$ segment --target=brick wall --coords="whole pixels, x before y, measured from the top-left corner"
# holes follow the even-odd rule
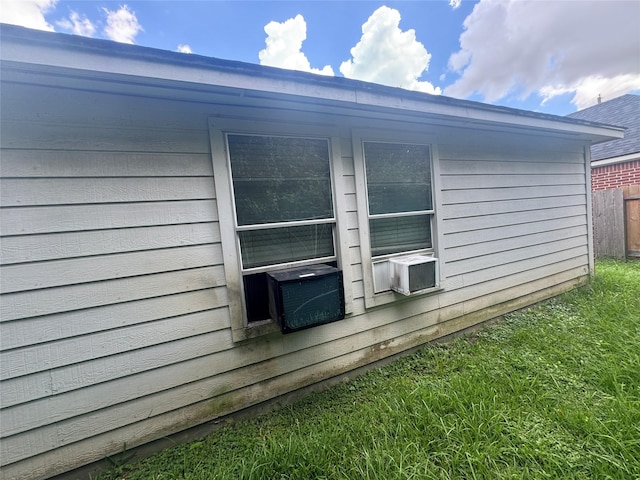
[[[616,188],[626,185],[636,185],[640,184],[640,160],[636,160],[631,162],[603,166],[592,168],[591,172],[592,190],[600,190]]]

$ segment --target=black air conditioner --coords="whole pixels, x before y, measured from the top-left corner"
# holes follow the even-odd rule
[[[275,271],[267,273],[269,300],[269,309],[271,318],[275,320],[284,334],[323,324],[343,319],[345,314],[343,281],[342,270],[326,265],[313,265]]]

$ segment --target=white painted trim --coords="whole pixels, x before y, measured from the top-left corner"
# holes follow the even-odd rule
[[[585,145],[583,150],[584,154],[585,175],[586,195],[587,223],[587,233],[588,255],[588,266],[590,275],[594,275],[595,271],[595,263],[593,221],[592,214],[593,216],[591,173],[589,166],[591,163],[591,155],[589,146]]]
[[[241,340],[245,325],[242,300],[242,280],[239,257],[237,253],[235,229],[235,217],[233,213],[233,208],[224,208],[223,205],[232,206],[234,202],[231,187],[229,180],[230,176],[227,159],[226,144],[222,130],[218,127],[217,119],[209,118],[209,134],[217,202],[218,208],[218,216],[221,235],[222,253],[225,276],[232,333],[234,341]]]
[[[591,169],[595,168],[610,165],[624,163],[633,161],[640,160],[640,152],[636,152],[631,154],[615,157],[607,159],[592,161],[591,164]]]
[[[330,138],[331,157],[332,161],[330,162],[332,179],[334,206],[334,214],[336,221],[336,235],[334,247],[335,248],[339,267],[342,271],[344,288],[345,310],[345,315],[353,314],[353,277],[349,251],[350,247],[349,243],[347,211],[345,197],[347,193],[344,178],[344,170],[342,158],[341,141],[336,131],[332,134]]]
[[[445,243],[444,240],[444,229],[442,225],[442,205],[441,174],[439,148],[438,143],[434,141],[431,145],[432,198],[434,209],[434,214],[432,220],[432,248],[434,255],[442,257],[442,254],[438,255],[438,252],[443,252]],[[441,260],[439,263],[438,275],[439,274],[438,284],[441,289],[446,288],[445,280],[446,278],[446,262]]]

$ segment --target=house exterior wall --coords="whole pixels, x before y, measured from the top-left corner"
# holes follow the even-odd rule
[[[640,159],[635,161],[593,167],[591,171],[592,190],[601,190],[619,188],[628,185],[640,185]]]
[[[311,116],[336,127],[341,152],[336,203],[344,232],[340,240],[349,273],[350,314],[344,320],[286,336],[274,333],[239,342],[233,340],[228,306],[234,293],[225,283],[219,212],[231,206],[221,204],[214,186],[208,119],[238,113],[222,103],[202,103],[100,92],[99,85],[81,90],[30,85],[3,84],[2,121],[2,205],[0,223],[2,261],[0,310],[2,383],[0,406],[2,478],[41,479],[301,388],[547,298],[585,282],[589,273],[589,195],[583,143],[531,134],[502,133],[409,123],[397,116],[348,115],[344,112],[303,113],[309,106],[281,108],[277,102],[243,106],[243,116],[306,121]],[[430,137],[438,168],[437,217],[442,290],[411,299],[399,298],[375,309],[366,306],[363,265],[352,134],[354,128],[423,131]]]

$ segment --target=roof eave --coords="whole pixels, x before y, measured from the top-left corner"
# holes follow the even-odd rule
[[[445,116],[467,122],[490,123],[547,130],[579,136],[593,144],[623,137],[623,129],[579,120],[417,92],[338,77],[328,77],[307,73],[150,48],[70,35],[36,31],[20,27],[3,25],[0,29],[2,45],[0,59],[9,63],[67,69],[95,74],[120,75],[170,83],[183,82],[211,87],[241,89],[250,92],[303,97],[367,107],[406,111],[430,115]]]

